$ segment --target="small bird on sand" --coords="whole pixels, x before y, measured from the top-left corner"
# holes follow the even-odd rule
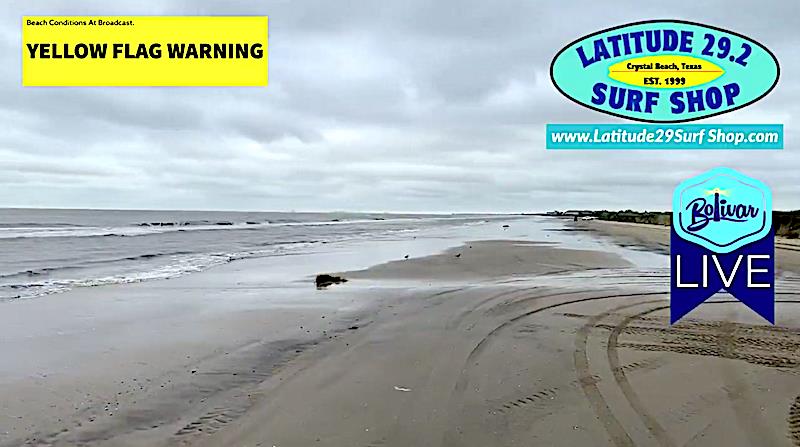
[[[461,254],[462,253],[459,253],[455,255],[456,258],[460,258]]]

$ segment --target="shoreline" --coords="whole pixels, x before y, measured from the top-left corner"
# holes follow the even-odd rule
[[[504,233],[500,220],[474,227],[437,228],[400,239],[353,241],[320,245],[316,251],[280,256],[245,259],[193,274],[163,280],[78,288],[58,294],[1,302],[4,312],[0,314],[0,335],[4,340],[0,364],[0,395],[16,397],[0,401],[0,446],[47,442],[57,445],[72,445],[74,440],[99,445],[133,437],[133,445],[170,445],[174,436],[210,402],[229,399],[226,395],[253,386],[322,343],[368,323],[371,312],[385,300],[404,292],[406,287],[385,291],[379,297],[357,284],[320,291],[314,288],[313,275],[338,268],[359,269],[400,257],[402,253],[425,256],[461,243],[473,233]],[[250,399],[241,398],[229,406],[243,411]]]
[[[197,273],[239,260],[302,253],[325,251],[323,245],[400,237],[409,232],[447,232],[448,228],[500,221],[512,221],[518,216],[442,216],[329,213],[247,213],[151,212],[147,215],[139,215],[131,211],[101,212],[65,210],[54,216],[31,214],[0,216],[0,251],[6,251],[8,256],[0,261],[0,302],[18,299],[36,298],[82,288],[170,279]],[[50,219],[36,224],[36,219]]]
[[[242,261],[173,280],[96,288],[62,294],[57,301],[36,300],[14,303],[15,315],[3,321],[9,361],[0,365],[0,393],[16,397],[0,403],[0,426],[9,433],[0,437],[0,445],[170,446],[174,445],[377,446],[410,445],[473,446],[530,444],[553,445],[647,445],[657,443],[746,445],[755,438],[789,446],[785,424],[798,386],[800,314],[791,307],[796,282],[780,280],[780,328],[769,327],[738,304],[719,299],[704,305],[678,326],[666,324],[669,276],[666,256],[644,254],[636,243],[623,248],[591,228],[562,227],[539,217],[502,227],[496,222],[441,237],[327,246],[325,252]],[[348,282],[316,291],[312,273],[344,271]],[[613,227],[622,235],[647,241],[637,228]],[[752,422],[733,426],[717,422],[732,419]]]

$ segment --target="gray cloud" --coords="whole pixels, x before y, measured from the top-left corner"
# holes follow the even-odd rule
[[[631,0],[608,2],[455,1],[257,1],[187,0],[149,4],[84,0],[77,2],[13,1],[1,12],[0,115],[0,206],[239,209],[248,210],[523,211],[581,207],[668,209],[672,187],[683,178],[720,164],[735,167],[767,181],[774,189],[776,208],[800,208],[800,188],[796,179],[800,161],[797,149],[800,85],[795,79],[800,23],[792,0],[753,2],[716,0],[707,2],[681,0],[647,5]],[[707,122],[785,123],[786,150],[778,152],[691,152],[685,151],[557,152],[544,150],[544,124],[555,122],[619,122],[580,107],[557,94],[547,73],[551,57],[567,42],[593,31],[625,22],[649,18],[682,18],[724,27],[750,36],[770,47],[781,60],[783,76],[775,92],[754,106]],[[265,14],[270,16],[270,84],[267,89],[241,88],[21,88],[19,59],[21,15],[122,14]]]

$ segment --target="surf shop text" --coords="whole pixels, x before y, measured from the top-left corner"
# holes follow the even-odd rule
[[[582,44],[575,49],[584,69],[600,61],[644,54],[649,56],[658,54],[671,55],[682,53],[691,54],[695,52],[695,44],[699,42],[702,47],[700,55],[707,58],[723,59],[744,67],[753,48],[744,41],[736,49],[729,36],[707,33],[698,38],[693,31],[678,31],[667,29],[612,34]],[[733,82],[718,86],[673,91],[667,95],[671,112],[675,115],[734,106],[741,89],[738,83]],[[596,105],[607,105],[613,109],[621,109],[643,113],[651,113],[662,99],[659,91],[643,90],[631,87],[621,87],[597,81],[592,88],[591,102]],[[692,67],[683,67],[690,71]]]

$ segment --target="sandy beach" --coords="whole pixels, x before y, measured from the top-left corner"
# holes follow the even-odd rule
[[[777,285],[777,326],[771,326],[723,293],[674,326],[668,326],[668,259],[664,254],[663,229],[596,222],[565,225],[559,220],[533,218],[508,222],[508,229],[494,221],[449,237],[407,239],[326,247],[325,252],[236,262],[198,274],[164,281],[91,288],[62,294],[47,302],[34,299],[12,303],[14,310],[0,315],[4,353],[0,373],[0,445],[172,446],[512,446],[519,445],[608,446],[800,445],[800,314],[793,308],[799,300],[796,251],[778,248],[783,271]],[[350,281],[321,290],[313,289],[313,274],[338,271]]]
[[[621,222],[593,221],[582,221],[570,223],[573,229],[580,231],[585,231],[608,237],[619,245],[637,248],[665,254],[669,254],[670,228],[661,225],[639,224]],[[779,272],[800,272],[800,240],[775,237],[776,257],[776,267]]]

